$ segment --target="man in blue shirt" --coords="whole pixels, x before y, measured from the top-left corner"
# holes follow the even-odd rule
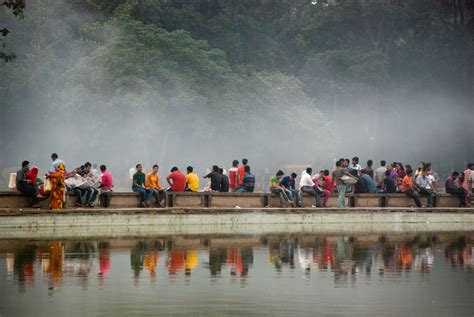
[[[290,198],[292,201],[294,196],[295,200],[297,207],[301,207],[301,193],[300,191],[296,189],[295,183],[297,176],[297,174],[293,172],[290,176],[284,176],[280,182],[280,185],[284,187],[291,192],[291,196]]]
[[[366,174],[363,170],[362,173],[360,177],[364,179],[369,193],[376,193],[376,187],[375,183],[373,179],[370,175]]]

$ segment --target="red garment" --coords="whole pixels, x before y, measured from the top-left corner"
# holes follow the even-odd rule
[[[44,188],[39,187],[36,182],[38,174],[38,169],[37,167],[33,167],[26,175],[26,179],[30,180],[32,185],[37,186],[39,190],[39,194],[42,195],[44,195]]]
[[[168,175],[167,179],[171,179],[172,181],[171,190],[177,192],[184,191],[186,187],[186,179],[185,175],[178,170],[179,171],[175,171]]]
[[[108,171],[104,171],[102,174],[101,181],[101,189],[105,191],[106,190],[111,190],[113,186],[113,181],[112,176]]]
[[[245,172],[245,167],[246,166],[242,165],[238,167],[238,172],[239,186],[243,186],[243,179]]]
[[[236,182],[236,178],[238,175],[238,168],[234,167],[233,167],[229,169],[229,182],[230,188],[235,189],[237,186]],[[238,180],[237,181],[238,183]]]
[[[334,184],[332,180],[331,176],[326,176],[324,177],[326,185],[326,190],[327,190],[331,193],[333,192],[334,188]]]

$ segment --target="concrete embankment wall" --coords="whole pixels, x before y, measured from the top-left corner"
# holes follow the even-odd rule
[[[258,211],[254,212],[242,211],[244,212],[222,213],[217,212],[209,213],[185,214],[136,213],[80,214],[50,214],[19,216],[1,216],[0,221],[0,239],[42,239],[96,237],[137,237],[172,234],[255,234],[300,232],[311,233],[338,232],[343,233],[384,233],[410,231],[415,232],[466,231],[474,231],[474,213],[443,213],[371,212],[367,211],[326,213],[304,212],[300,213],[284,212],[270,212]]]

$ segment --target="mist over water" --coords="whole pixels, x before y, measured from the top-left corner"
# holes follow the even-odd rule
[[[429,161],[443,177],[452,170],[463,170],[467,162],[474,160],[473,96],[450,86],[446,78],[427,78],[428,85],[424,88],[407,73],[395,77],[396,70],[388,69],[388,79],[368,81],[360,77],[360,87],[354,84],[354,78],[348,80],[353,90],[346,89],[347,80],[339,80],[337,89],[326,86],[324,80],[334,75],[334,68],[323,69],[310,57],[320,55],[308,53],[287,63],[296,71],[286,71],[287,65],[274,66],[272,70],[261,63],[233,63],[235,52],[222,50],[223,41],[204,42],[195,33],[157,27],[137,18],[137,9],[126,5],[119,6],[114,12],[101,11],[70,1],[28,1],[24,19],[15,19],[5,8],[0,8],[0,28],[5,22],[12,31],[6,42],[7,48],[17,54],[15,62],[0,64],[0,147],[1,188],[6,187],[8,173],[19,168],[21,161],[28,160],[43,171],[48,167],[50,154],[56,151],[69,170],[87,161],[107,165],[118,183],[127,186],[128,170],[137,163],[143,163],[147,172],[155,162],[161,166],[160,174],[163,178],[174,165],[183,170],[191,164],[201,177],[214,163],[228,170],[233,159],[247,158],[257,178],[289,165],[312,165],[314,170],[330,169],[337,158],[358,156],[362,166],[369,159],[373,159],[377,167],[379,160],[398,161],[416,166],[419,161]],[[406,64],[427,63],[418,54]],[[310,2],[296,1],[305,5],[305,10],[320,10]],[[462,79],[467,87],[473,87],[472,76]],[[310,21],[322,13],[302,13]],[[233,4],[223,1],[220,6],[229,8]],[[460,67],[454,57],[452,68]],[[302,36],[308,31],[299,25]]]

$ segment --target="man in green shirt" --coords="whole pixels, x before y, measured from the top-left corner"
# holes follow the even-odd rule
[[[289,198],[285,188],[284,187],[280,185],[281,180],[284,174],[284,172],[280,170],[276,173],[276,175],[270,178],[270,183],[269,185],[271,193],[278,195],[280,198],[280,200],[283,204],[283,200],[291,204],[293,200],[289,199]]]
[[[146,208],[150,206],[149,201],[153,195],[153,191],[150,189],[145,187],[145,183],[146,177],[142,170],[143,170],[142,165],[137,163],[136,168],[136,172],[133,176],[133,180],[132,189],[135,192],[139,193],[139,194],[141,198],[140,205],[138,206]]]

